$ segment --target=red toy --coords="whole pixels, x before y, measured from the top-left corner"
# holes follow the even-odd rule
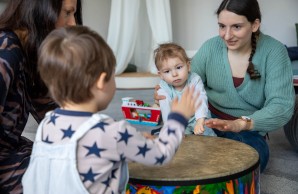
[[[125,97],[127,98],[122,98],[122,111],[123,115],[127,121],[133,124],[139,124],[144,125],[155,126],[159,124],[161,119],[161,112],[160,108],[150,106],[150,105],[141,100],[134,100],[134,99],[130,97]]]

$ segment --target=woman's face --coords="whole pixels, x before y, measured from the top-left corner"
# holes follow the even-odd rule
[[[251,39],[252,33],[257,31],[261,22],[257,19],[254,23],[249,22],[245,16],[238,15],[232,12],[225,10],[224,10],[218,15],[219,33],[220,37],[224,40],[229,50],[242,51],[240,50],[246,49],[251,47]]]
[[[63,0],[62,5],[62,7],[56,23],[56,28],[68,26],[72,26],[76,25],[75,15],[77,7],[77,0]]]

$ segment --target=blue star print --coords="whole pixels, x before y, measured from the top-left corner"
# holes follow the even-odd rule
[[[171,133],[175,135],[175,130],[173,129],[168,128],[168,135],[172,134]]]
[[[98,148],[96,143],[95,141],[92,147],[87,146],[83,146],[89,150],[87,154],[85,155],[87,156],[93,154],[99,157],[101,157],[100,153],[103,151],[107,150],[105,149]]]
[[[71,138],[73,134],[73,133],[76,131],[72,130],[71,125],[67,128],[69,129],[61,129],[63,133],[63,135],[62,139],[66,138],[68,138],[66,137]]]
[[[99,122],[101,123],[98,123],[91,128],[92,129],[97,128],[101,128],[103,132],[104,131],[105,132],[104,126],[108,125],[108,123],[103,122]]]
[[[162,164],[166,158],[163,154],[160,158],[156,157],[155,160],[156,158],[156,163],[154,164],[159,164],[157,163]]]
[[[106,181],[102,182],[105,186],[106,184],[106,187],[109,187],[110,180],[109,176]]]
[[[120,160],[123,161],[126,159],[125,155],[123,154],[120,155]]]
[[[109,160],[112,164],[113,162],[113,165],[117,163],[118,161],[113,160]]]
[[[60,116],[58,116],[54,115],[56,114],[51,114],[50,119],[48,123],[48,124],[52,122],[55,126],[56,119]]]
[[[94,182],[95,181],[94,178],[96,176],[101,173],[94,173],[92,172],[92,168],[90,168],[87,173],[80,173],[80,175],[84,177],[83,182],[89,181]]]
[[[126,133],[123,133],[119,132],[121,136],[121,139],[117,142],[124,141],[126,144],[127,146],[128,140],[128,139],[132,137],[134,135],[130,135],[127,130],[127,128],[125,132]]]
[[[149,150],[152,150],[148,148],[147,149],[147,144],[145,144],[144,147],[142,147],[138,146],[139,150],[139,151],[136,155],[142,154],[144,158],[146,154]]]
[[[47,136],[45,140],[43,140],[45,143],[52,144],[53,142],[49,140],[49,136]]]
[[[118,169],[119,168],[112,170],[111,174],[111,178],[113,179],[117,179],[116,178],[115,174]]]

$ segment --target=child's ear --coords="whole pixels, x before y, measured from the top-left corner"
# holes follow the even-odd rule
[[[186,64],[188,69],[188,72],[191,72],[191,65],[190,67],[191,63],[189,60]]]
[[[103,89],[103,88],[105,84],[105,79],[107,75],[104,71],[103,73],[101,73],[96,82],[96,87],[99,89]]]
[[[162,75],[160,71],[158,71],[158,74],[161,79],[163,79]]]

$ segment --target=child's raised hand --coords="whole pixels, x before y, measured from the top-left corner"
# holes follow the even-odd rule
[[[193,86],[191,87],[187,87],[183,93],[181,98],[178,102],[178,100],[176,97],[172,102],[172,110],[173,112],[177,112],[181,114],[188,119],[195,114],[195,112],[201,104],[201,101],[198,102],[199,96],[199,91],[198,93],[194,93],[194,88]]]

